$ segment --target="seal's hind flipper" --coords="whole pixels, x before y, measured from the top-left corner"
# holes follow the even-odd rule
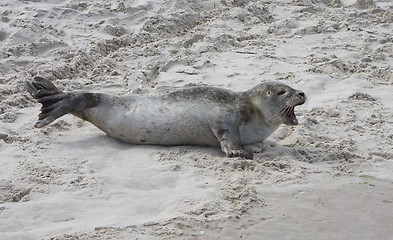
[[[31,82],[25,81],[25,88],[35,99],[47,96],[56,94],[57,93],[61,93],[61,91],[52,83],[48,80],[44,78],[40,77],[34,77],[34,78],[33,82]]]
[[[38,128],[43,127],[49,124],[58,118],[68,113],[69,113],[69,109],[65,108],[62,103],[62,101],[68,94],[61,91],[52,83],[48,80],[44,78],[40,77],[34,77],[33,82],[25,81],[24,85],[26,90],[30,93],[32,97],[42,104],[41,112],[39,115],[39,119],[34,126]]]
[[[84,109],[89,108],[95,106],[98,98],[98,94],[88,93],[67,93],[60,90],[53,84],[48,80],[44,78],[40,77],[35,77],[32,82],[25,81],[24,85],[26,90],[30,93],[32,97],[42,104],[41,112],[39,115],[39,120],[35,123],[34,127],[40,128],[45,126],[51,123],[58,118],[69,113],[73,113],[75,115],[84,119],[83,115],[82,113]]]

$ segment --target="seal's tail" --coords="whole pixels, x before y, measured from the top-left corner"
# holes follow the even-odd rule
[[[48,80],[44,78],[40,77],[34,77],[33,82],[25,81],[25,88],[31,95],[34,98],[40,103],[42,104],[41,112],[39,115],[39,120],[35,123],[34,127],[40,128],[45,126],[51,123],[55,120],[67,114],[82,110],[88,107],[92,107],[95,103],[97,99],[94,94],[88,93],[66,93],[61,91],[53,84]]]

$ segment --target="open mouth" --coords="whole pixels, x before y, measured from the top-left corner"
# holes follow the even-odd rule
[[[293,107],[285,107],[282,111],[282,112],[284,116],[289,122],[289,123],[293,125],[297,125],[298,123],[298,121],[295,115],[294,110],[295,106],[291,106]]]

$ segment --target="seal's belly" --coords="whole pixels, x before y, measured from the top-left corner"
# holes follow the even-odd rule
[[[251,121],[251,122],[241,125],[239,129],[241,142],[244,145],[256,143],[261,142],[271,135],[279,126],[279,125],[275,126],[271,126],[266,123],[262,123],[255,121]]]
[[[87,115],[89,121],[105,132],[110,136],[132,144],[147,144],[170,145],[182,145],[186,144],[195,145],[202,145],[219,146],[218,141],[210,129],[207,117],[199,107],[184,103],[168,104],[159,100],[145,99],[139,101],[124,101],[122,104],[110,102],[110,104],[101,104],[96,107],[89,109]]]

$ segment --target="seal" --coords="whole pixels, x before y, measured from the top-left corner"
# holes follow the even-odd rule
[[[64,115],[70,113],[93,124],[111,137],[133,144],[178,145],[203,145],[220,147],[227,157],[239,157],[253,159],[253,153],[243,147],[246,145],[261,142],[274,132],[281,124],[294,125],[299,124],[294,112],[295,107],[303,104],[306,100],[305,93],[292,88],[285,84],[275,81],[264,82],[244,92],[236,92],[225,89],[213,87],[191,87],[155,96],[147,96],[131,95],[119,96],[101,93],[79,92],[63,92],[45,78],[36,77],[31,81],[25,81],[25,88],[42,106],[39,119],[34,126],[38,128],[44,127]]]

